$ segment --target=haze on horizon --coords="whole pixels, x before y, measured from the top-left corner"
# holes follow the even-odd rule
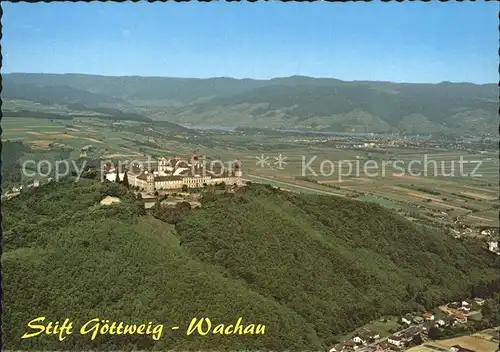
[[[92,3],[3,3],[3,73],[17,72],[94,74],[108,76],[131,76],[205,78],[221,77],[261,79],[295,76],[335,78],[346,81],[378,81],[419,83],[468,82],[479,84],[498,82],[498,3],[225,3]]]

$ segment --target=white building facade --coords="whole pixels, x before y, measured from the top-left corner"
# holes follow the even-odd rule
[[[232,169],[226,169],[220,165],[199,162],[196,153],[194,153],[190,163],[178,158],[167,159],[163,158],[158,158],[158,170],[149,170],[140,166],[136,168],[127,170],[118,170],[119,181],[123,181],[126,171],[129,185],[138,188],[147,192],[153,192],[156,190],[172,190],[181,189],[185,186],[188,188],[201,188],[207,185],[212,185],[224,183],[228,185],[242,185],[242,178],[241,163],[237,160]],[[109,171],[106,175],[106,180],[113,182],[116,180],[117,169]]]

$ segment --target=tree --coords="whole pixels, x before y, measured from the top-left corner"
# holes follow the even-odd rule
[[[176,204],[176,210],[182,211],[186,211],[191,209],[191,206],[189,202],[181,202]]]
[[[127,172],[125,172],[124,175],[123,180],[122,182],[125,187],[129,188],[129,184]]]
[[[441,338],[443,334],[442,335],[442,331],[438,328],[433,326],[428,330],[428,334],[429,338],[435,340]]]
[[[202,202],[204,203],[208,202],[212,202],[216,200],[217,198],[215,194],[211,192],[207,192],[203,194],[202,198]]]
[[[492,299],[490,299],[486,301],[482,310],[482,313],[485,319],[488,320],[490,326],[496,326],[500,325],[500,294],[497,293],[493,295]]]
[[[185,185],[183,185],[181,190],[183,191],[181,192],[188,192],[188,188],[187,185],[183,184]]]
[[[412,344],[410,345],[417,346],[423,344],[424,342],[420,333],[418,334],[416,334],[412,339],[410,343]]]
[[[116,183],[120,183],[119,172],[118,173],[118,168],[116,168],[116,172],[115,181]]]

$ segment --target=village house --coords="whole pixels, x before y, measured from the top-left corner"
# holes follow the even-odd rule
[[[412,323],[412,321],[413,317],[409,315],[407,315],[401,318],[402,323],[403,323],[407,325],[411,325]]]
[[[336,345],[330,349],[330,351],[335,352],[340,352],[353,351],[357,348],[356,343],[351,340],[348,340]],[[332,351],[333,348],[336,351]]]
[[[414,318],[413,321],[414,323],[418,324],[422,324],[424,322],[424,318],[418,316]]]
[[[492,242],[488,242],[488,247],[489,251],[499,254],[500,254],[499,246],[498,245],[498,241],[493,242],[492,240]]]
[[[360,343],[364,344],[369,343],[369,342],[380,338],[380,334],[377,333],[366,328],[363,328],[358,331],[353,339],[353,341],[354,341],[359,344]]]
[[[401,347],[403,344],[402,338],[399,336],[398,336],[392,335],[394,336],[390,336],[387,341],[390,342],[388,343],[397,347]]]
[[[463,312],[465,313],[469,313],[471,310],[471,308],[467,306],[463,306],[459,308],[458,309],[458,310]]]
[[[384,341],[383,341],[378,344],[377,345],[377,350],[375,351],[379,352],[382,351],[386,351],[390,350],[392,345],[386,340]]]
[[[467,323],[467,318],[464,314],[458,313],[457,314],[453,314],[453,316],[456,320],[457,324],[458,323],[464,324]]]
[[[355,336],[352,340],[354,342],[358,345],[362,345],[366,344],[367,340],[359,336]]]
[[[446,324],[446,322],[444,320],[440,319],[436,321],[437,325],[441,327],[445,326]]]
[[[482,306],[484,304],[485,300],[481,298],[474,298],[474,301],[477,305]]]
[[[404,341],[410,341],[415,335],[419,334],[421,330],[418,326],[413,326],[415,327],[411,327],[402,333],[401,336],[402,337]]]
[[[403,332],[397,333],[389,337],[387,341],[392,345],[400,348],[403,347],[409,342],[418,334],[420,334],[421,330],[418,326],[414,326],[407,329],[407,330]]]
[[[427,321],[433,321],[435,318],[433,314],[429,313],[426,313],[421,316]]]

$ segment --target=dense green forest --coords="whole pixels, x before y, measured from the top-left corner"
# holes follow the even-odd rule
[[[2,190],[18,182],[20,182],[22,178],[21,171],[22,166],[20,162],[20,159],[29,148],[24,144],[20,141],[10,141],[2,141],[1,146],[1,178]]]
[[[74,334],[64,340],[64,349],[109,349],[242,350],[254,349],[269,350],[320,350],[335,341],[335,335],[349,331],[383,314],[396,314],[428,308],[478,292],[489,294],[499,286],[489,284],[498,278],[498,258],[473,241],[458,241],[444,234],[415,225],[377,205],[333,197],[292,194],[261,185],[249,185],[232,194],[205,194],[202,209],[190,209],[185,203],[174,209],[157,206],[147,215],[141,203],[121,185],[84,179],[77,183],[69,179],[27,191],[3,205],[3,341],[6,349],[61,349],[61,344],[52,335],[20,340],[29,320],[42,315],[53,321],[72,318],[77,324],[99,317],[113,321],[138,322],[152,321],[182,327],[176,331],[165,330],[163,339],[154,342],[150,336],[102,336],[93,342],[87,337]],[[203,317],[231,324],[241,316],[245,321],[266,324],[266,334],[250,336],[186,336],[185,328],[192,317]],[[99,206],[99,201],[107,195],[119,197],[122,203],[109,206]]]

